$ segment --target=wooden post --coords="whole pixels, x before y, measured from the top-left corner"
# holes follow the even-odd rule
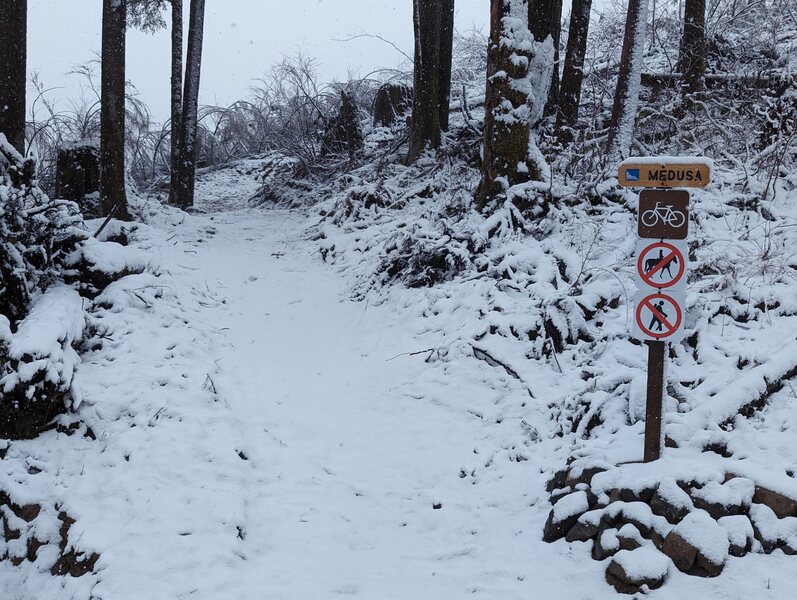
[[[659,459],[661,454],[662,411],[663,403],[664,368],[666,342],[658,341],[647,341],[649,349],[648,360],[646,416],[644,448],[644,462],[651,462]]]

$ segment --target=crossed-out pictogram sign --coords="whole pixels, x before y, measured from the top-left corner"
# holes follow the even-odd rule
[[[643,240],[638,243],[637,252],[636,274],[641,288],[648,286],[652,288],[663,289],[671,288],[685,284],[685,279],[687,248],[684,242],[671,240],[667,241],[657,241]]]
[[[660,341],[677,341],[683,337],[683,308],[685,301],[682,293],[672,293],[648,292],[639,293],[636,300],[635,326],[641,338]]]

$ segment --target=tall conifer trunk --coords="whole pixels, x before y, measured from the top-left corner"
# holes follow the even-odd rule
[[[545,114],[552,114],[558,109],[560,80],[559,75],[559,47],[561,38],[562,0],[529,0],[529,28],[536,42],[542,43],[550,34],[552,38],[554,50],[554,67],[552,71],[549,93],[546,103]]]
[[[642,62],[647,26],[648,6],[649,0],[629,0],[619,73],[615,93],[607,146],[607,158],[609,163],[618,162],[628,156],[633,139],[638,105]]]
[[[447,131],[449,127],[451,84],[453,52],[454,20],[455,0],[441,0],[442,4],[441,15],[440,56],[440,65],[441,75],[439,107],[440,115],[440,126],[443,131]]]
[[[170,133],[171,147],[170,162],[172,175],[170,189],[170,202],[174,203],[174,184],[179,168],[179,151],[180,129],[182,121],[182,97],[183,75],[183,0],[172,0],[171,33],[171,114]]]
[[[567,46],[559,96],[559,107],[556,126],[562,137],[568,138],[570,134],[564,134],[565,130],[573,128],[577,123],[584,73],[583,69],[586,51],[592,0],[573,0],[572,5]]]
[[[25,153],[26,72],[27,4],[27,0],[3,0],[0,9],[0,133],[4,133],[7,139],[21,154]]]
[[[101,71],[101,127],[100,158],[100,214],[104,216],[112,215],[117,218],[125,220],[131,219],[127,203],[125,180],[125,61],[127,15],[127,0],[103,0]]]
[[[179,140],[179,164],[176,179],[173,174],[174,203],[181,208],[193,207],[197,157],[198,105],[203,40],[205,0],[190,0],[189,27],[182,115]]]
[[[684,20],[683,31],[679,50],[678,71],[682,74],[681,89],[683,94],[687,96],[703,90],[706,65],[706,27],[705,23],[706,9],[706,0],[686,0],[684,7]]]

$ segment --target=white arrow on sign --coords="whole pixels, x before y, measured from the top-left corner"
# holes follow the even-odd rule
[[[659,289],[682,289],[686,282],[686,272],[688,249],[686,242],[682,240],[663,240],[659,241],[647,240],[640,240],[637,245],[636,273],[638,286],[641,290],[647,287]]]
[[[663,292],[645,291],[637,294],[636,299],[634,334],[639,338],[644,340],[667,341],[680,341],[684,336],[684,316],[685,298],[683,292],[675,292],[671,291]]]

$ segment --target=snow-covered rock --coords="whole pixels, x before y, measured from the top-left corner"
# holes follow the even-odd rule
[[[721,573],[729,552],[729,539],[725,531],[707,512],[698,509],[690,513],[675,527],[665,539],[662,549],[673,561],[680,570],[700,575],[716,576]]]
[[[662,586],[669,572],[670,560],[666,555],[651,547],[642,547],[632,550],[620,550],[613,558],[607,568],[606,575],[607,580],[618,592],[632,594],[637,592],[644,588],[655,589]]]

